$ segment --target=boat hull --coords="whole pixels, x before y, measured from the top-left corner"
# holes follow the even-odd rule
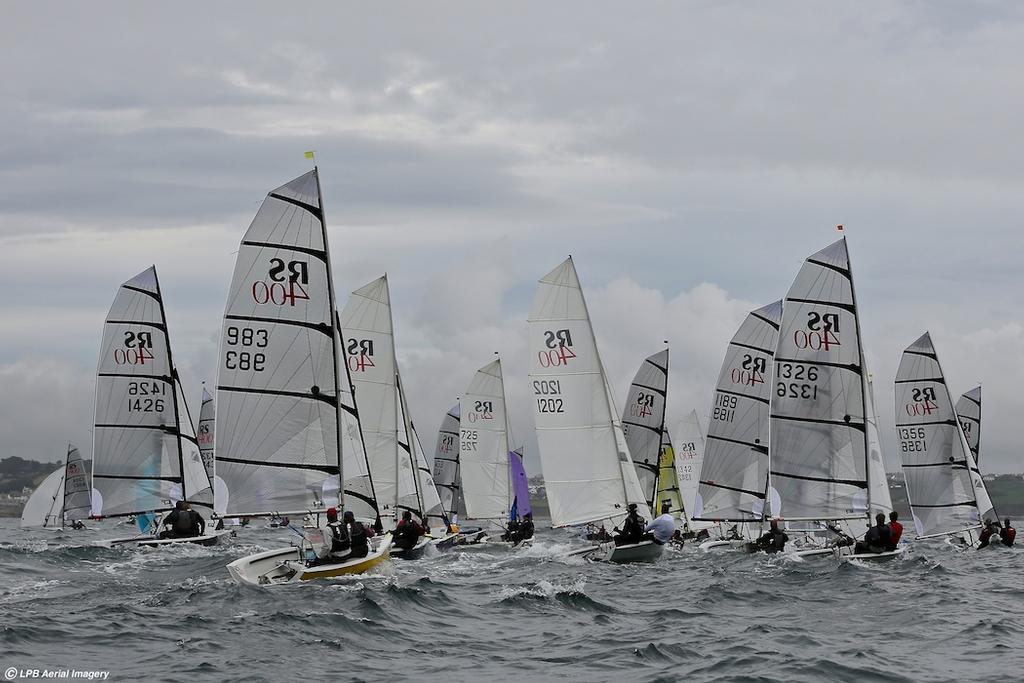
[[[138,541],[137,545],[145,547],[160,547],[185,543],[194,544],[204,546],[213,546],[218,544],[222,538],[229,536],[234,536],[234,531],[230,530],[218,530],[201,536],[182,538],[166,538],[164,539],[156,538]]]
[[[421,558],[429,545],[433,542],[433,539],[425,536],[418,539],[416,545],[409,549],[404,549],[392,546],[391,553],[392,558],[407,560],[417,560]]]
[[[389,559],[391,546],[391,537],[387,534],[366,557],[353,559],[337,563],[307,567],[302,557],[302,550],[297,546],[266,551],[241,558],[226,565],[229,573],[236,582],[243,585],[263,586],[300,583],[304,581],[328,579],[349,575],[362,574],[383,564]]]
[[[592,554],[588,555],[588,559],[617,563],[649,563],[654,562],[660,558],[664,549],[663,545],[647,540],[639,543],[617,546],[611,543],[602,544]]]
[[[870,563],[887,562],[902,556],[906,551],[906,546],[898,546],[896,550],[879,553],[863,553],[851,555],[847,559],[852,562],[863,562]]]

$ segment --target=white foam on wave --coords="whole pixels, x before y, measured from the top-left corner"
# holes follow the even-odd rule
[[[579,577],[572,583],[567,585],[553,583],[545,579],[539,581],[530,586],[505,586],[494,596],[500,600],[512,599],[522,596],[530,596],[551,599],[562,593],[570,593],[585,594],[586,579]]]

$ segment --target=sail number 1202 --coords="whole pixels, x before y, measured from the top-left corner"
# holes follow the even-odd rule
[[[561,396],[560,380],[534,380],[533,385],[534,393],[536,397],[538,413],[564,413],[564,405]]]

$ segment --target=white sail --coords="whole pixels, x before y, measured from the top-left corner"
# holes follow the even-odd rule
[[[340,315],[346,363],[359,412],[359,420],[373,488],[383,524],[393,526],[397,514],[399,462],[411,463],[409,451],[399,447],[400,402],[396,382],[396,365],[389,289],[386,275],[353,292]],[[410,463],[406,470],[406,483],[413,482]],[[403,444],[409,445],[403,428]]]
[[[345,474],[345,483],[344,492],[346,509],[352,511],[358,520],[374,523],[379,519],[379,512],[375,489],[370,472],[359,410],[352,381],[352,372],[347,361],[341,369],[339,378],[341,387],[341,429],[343,464],[342,468]],[[332,479],[330,485],[335,489],[332,496],[325,488],[324,499],[327,504],[334,504],[337,498],[338,483]],[[345,331],[341,328],[340,316],[336,314],[338,327],[343,340]]]
[[[674,454],[679,490],[687,516],[694,516],[691,511],[695,509],[698,493],[700,472],[702,470],[706,445],[696,409],[681,420],[676,432],[677,439]],[[690,524],[691,531],[711,526],[710,523],[695,521]]]
[[[778,301],[749,313],[729,344],[717,384],[708,431],[706,452],[700,471],[700,484],[690,516],[698,519],[716,521],[759,521],[770,512],[764,508],[769,468],[769,412],[771,396],[775,393],[774,376],[774,358],[782,312],[782,302]]]
[[[62,498],[64,520],[75,521],[86,519],[90,516],[92,502],[91,489],[87,472],[79,451],[75,446],[69,446],[65,469]]]
[[[503,521],[508,518],[513,496],[510,485],[509,462],[509,444],[505,394],[500,360],[495,360],[476,372],[462,399],[463,408],[459,435],[460,455],[460,472],[467,519]]]
[[[155,267],[151,267],[120,286],[105,322],[98,363],[94,429],[93,484],[99,494],[98,502],[103,508],[92,510],[96,515],[117,516],[169,510],[172,487],[185,487],[181,493],[189,500],[199,484],[190,475],[183,462],[187,456],[190,460],[195,443],[189,419],[182,411],[160,289]]]
[[[181,440],[181,459],[184,482],[184,490],[188,492],[188,501],[194,504],[198,503],[212,508],[214,495],[209,472],[203,460],[197,434],[193,426],[193,421],[185,399],[185,393],[179,381],[176,381]],[[182,487],[176,484],[172,486],[170,498],[173,503],[183,498]]]
[[[981,410],[981,385],[961,395],[955,406],[955,412],[963,430],[976,464],[980,465]]]
[[[448,529],[450,521],[448,514],[442,503],[439,491],[436,485],[420,439],[414,425],[410,424],[413,437],[412,441],[415,462],[418,473],[418,481],[423,503],[423,518],[429,523],[429,528],[435,531]]]
[[[459,492],[460,488],[459,457],[459,437],[461,406],[457,402],[446,414],[442,421],[437,440],[434,457],[433,478],[439,492],[443,508],[451,520],[457,520]]]
[[[272,514],[298,514],[323,507],[323,490],[330,480],[337,482],[341,465],[339,437],[339,338],[334,320],[335,305],[328,245],[316,169],[270,192],[241,240],[224,316],[220,350],[216,429],[217,473],[227,484],[226,514],[233,516]]]
[[[24,528],[42,527],[57,528],[63,526],[62,507],[64,496],[64,485],[65,467],[62,466],[47,476],[33,492],[26,503],[22,511],[20,526]]]
[[[214,400],[204,386],[202,392],[202,399],[196,433],[201,458],[213,485],[214,497],[213,507],[216,514],[223,516],[226,511],[227,493],[227,487],[222,478],[216,475],[215,440],[215,425],[216,413]]]
[[[895,420],[908,496],[918,538],[959,532],[968,527],[977,526],[981,520],[970,470],[973,459],[955,414],[950,394],[930,335],[926,333],[904,350],[895,381]]]
[[[775,359],[775,389],[771,405],[770,448],[770,479],[780,498],[779,509],[772,509],[772,515],[790,520],[835,520],[864,518],[867,487],[866,403],[861,343],[852,275],[845,238],[808,257],[786,296]]]
[[[669,353],[667,348],[646,358],[641,365],[630,386],[622,416],[623,432],[636,469],[641,488],[649,505],[655,510],[654,499],[658,484],[659,464],[662,448],[667,394]]]
[[[886,469],[880,440],[873,388],[873,382],[869,373],[865,373],[865,377],[867,396],[867,437],[869,464],[869,485],[871,510],[869,511],[872,521],[876,513],[881,512],[887,515],[893,510]]]
[[[579,280],[571,257],[540,280],[529,318],[530,350],[530,392],[534,402],[535,427],[553,526],[563,526],[624,517],[629,503],[636,503],[642,516],[649,518],[650,513],[625,442],[597,347]]]

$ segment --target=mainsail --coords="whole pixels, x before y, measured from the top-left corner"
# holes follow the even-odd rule
[[[531,394],[534,400],[536,433],[553,525],[557,527],[620,518],[626,514],[628,503],[636,503],[642,516],[649,518],[650,513],[626,444],[596,343],[579,280],[570,257],[540,280],[529,318]]]
[[[520,519],[527,514],[532,514],[532,505],[530,499],[528,478],[524,468],[522,450],[520,448],[509,452],[509,460],[514,498],[509,515],[510,520]]]
[[[97,494],[93,514],[111,517],[169,510],[173,493],[190,502],[210,487],[204,469],[198,473],[193,466],[193,458],[202,465],[192,423],[185,410],[173,362],[162,298],[155,267],[151,267],[121,285],[105,321],[98,366],[95,407],[93,481]]]
[[[339,334],[334,320],[335,302],[328,245],[317,169],[313,170],[270,192],[241,240],[225,312],[221,340],[216,422],[217,474],[227,483],[226,515],[235,516],[270,514],[298,514],[324,508],[325,489],[337,486],[340,469]]]
[[[442,421],[438,435],[434,458],[433,478],[438,490],[443,508],[452,520],[457,520],[460,475],[459,470],[459,448],[460,404],[456,403],[446,414]]]
[[[500,358],[479,369],[475,374],[462,399],[463,407],[459,437],[460,451],[460,472],[467,519],[502,521],[508,518],[512,501],[509,462],[509,439],[505,396],[501,364]]]
[[[667,429],[662,432],[660,448],[659,467],[657,482],[657,490],[652,511],[660,514],[661,506],[667,502],[670,507],[669,511],[674,517],[683,519],[688,525],[689,521],[688,515],[684,505],[679,483],[680,471],[677,466],[677,457]],[[696,472],[691,474],[696,480]]]
[[[729,344],[716,389],[707,438],[706,452],[700,471],[700,483],[691,516],[700,520],[719,521],[758,521],[771,514],[765,505],[769,467],[769,410],[771,397],[774,393],[774,358],[782,312],[782,302],[778,301],[749,313]]]
[[[428,521],[431,529],[447,530],[450,525],[450,518],[442,503],[438,489],[435,484],[431,470],[426,458],[424,450],[414,424],[410,423],[413,439],[414,458],[418,475],[418,484],[422,502],[423,518]]]
[[[955,406],[955,411],[968,443],[969,448],[974,457],[976,465],[980,465],[981,408],[981,385],[961,395]]]
[[[61,467],[50,474],[35,489],[26,503],[22,511],[20,526],[23,528],[42,527],[46,528],[61,527],[63,523],[61,506],[64,498],[64,485],[65,467]]]
[[[867,408],[867,438],[869,462],[870,510],[872,522],[878,511],[888,515],[893,509],[888,482],[888,477],[882,452],[878,426],[873,387],[873,381],[870,374],[866,374]]]
[[[74,521],[86,519],[90,516],[91,506],[91,489],[83,460],[78,449],[74,445],[69,445],[65,469],[63,487],[63,508],[61,516],[63,520]]]
[[[368,469],[383,525],[392,526],[401,512],[397,507],[399,496],[399,463],[405,462],[406,482],[411,485],[416,481],[412,473],[411,453],[398,393],[392,319],[388,284],[386,274],[353,292],[340,315],[340,324],[344,340],[345,358],[353,392],[357,399],[359,421],[364,442]],[[403,444],[399,445],[399,427],[401,422]]]
[[[790,520],[822,520],[863,519],[867,511],[868,481],[866,423],[866,402],[861,341],[852,274],[845,239],[841,239],[807,258],[785,298],[775,358],[774,394],[771,401],[770,454],[770,481],[779,494],[779,507],[772,506],[772,515]]]
[[[668,380],[668,348],[646,358],[641,365],[630,386],[622,416],[623,433],[636,469],[641,488],[651,509],[657,512],[660,507],[653,504],[658,486],[659,464],[665,427],[665,416]]]
[[[214,512],[222,517],[226,512],[227,494],[227,488],[223,479],[216,474],[215,441],[215,422],[216,418],[215,403],[213,398],[204,386],[202,392],[201,404],[196,432],[201,458],[210,480],[213,484],[213,504]]]
[[[706,443],[696,409],[692,411],[680,421],[677,432],[677,445],[673,450],[673,456],[680,495],[686,517],[693,517],[692,512],[696,507],[699,485],[699,479],[703,464]],[[690,530],[705,528],[713,525],[703,522],[690,523]]]
[[[895,381],[895,419],[907,490],[918,538],[957,533],[979,524],[982,519],[977,493],[971,474],[972,456],[955,414],[950,394],[930,335],[926,333],[904,350]]]

